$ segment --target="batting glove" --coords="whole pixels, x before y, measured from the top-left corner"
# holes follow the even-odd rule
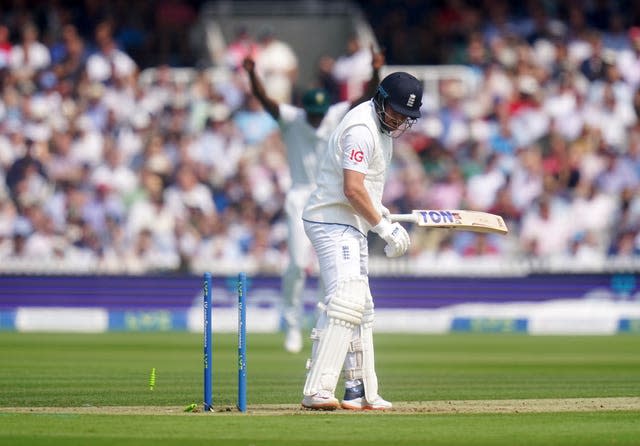
[[[384,249],[386,256],[392,258],[401,256],[406,252],[410,244],[410,239],[406,230],[398,223],[392,223],[384,217],[376,226],[372,228],[372,231],[378,234],[387,244]]]

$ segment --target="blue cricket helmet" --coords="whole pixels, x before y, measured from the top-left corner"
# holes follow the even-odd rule
[[[393,110],[406,116],[416,119],[421,117],[420,109],[422,104],[423,88],[422,83],[416,78],[410,74],[405,72],[394,72],[385,77],[379,85],[377,93]]]

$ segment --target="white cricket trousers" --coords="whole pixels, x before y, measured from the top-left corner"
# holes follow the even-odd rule
[[[332,295],[336,292],[338,279],[342,277],[352,277],[358,275],[368,276],[368,245],[367,238],[359,231],[349,225],[319,223],[304,221],[305,231],[315,249],[319,264],[320,279],[324,286],[325,292],[324,303],[327,304]],[[348,352],[344,364],[344,369],[354,369],[358,365],[355,352]],[[319,315],[315,326],[316,330],[322,331],[326,328],[327,322],[326,312],[322,311]],[[342,249],[345,245],[351,247],[350,252],[360,254],[345,261]],[[360,384],[359,380],[349,380],[344,383],[347,388]],[[360,326],[354,329],[352,340],[360,338]],[[312,361],[315,360],[315,344],[312,353]]]
[[[319,274],[325,289],[325,302],[336,290],[338,277],[351,277],[355,275],[368,276],[368,245],[367,238],[360,232],[351,226],[339,224],[329,224],[304,221],[304,229],[315,250],[319,265]],[[341,247],[346,244],[353,246],[352,252],[359,252],[359,257],[352,258],[350,262],[343,262]]]

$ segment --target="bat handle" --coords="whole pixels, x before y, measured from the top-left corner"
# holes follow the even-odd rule
[[[417,221],[417,217],[413,214],[390,214],[389,218],[391,222],[397,222],[416,223]]]

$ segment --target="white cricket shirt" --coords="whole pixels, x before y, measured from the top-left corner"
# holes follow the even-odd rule
[[[365,187],[375,208],[380,212],[383,189],[392,155],[392,137],[381,132],[373,101],[367,101],[348,112],[330,137],[328,148],[320,158],[317,182],[317,187],[311,196],[303,213],[303,219],[315,222],[343,224],[353,226],[365,235],[371,229],[371,225],[355,211],[344,194],[343,187],[343,169],[354,170],[365,174]]]

